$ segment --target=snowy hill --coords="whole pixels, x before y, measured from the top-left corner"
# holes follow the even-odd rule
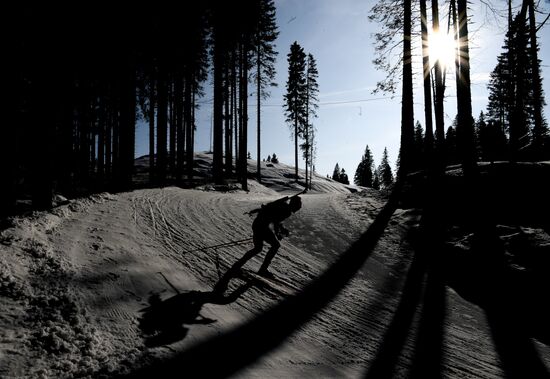
[[[11,226],[0,233],[0,377],[62,378],[83,377],[117,377],[162,360],[170,360],[215,337],[239,329],[316,280],[364,233],[386,201],[377,191],[346,186],[322,177],[314,177],[314,190],[302,196],[303,208],[283,223],[290,230],[270,268],[284,284],[284,289],[234,278],[223,300],[211,293],[220,276],[250,248],[252,218],[243,213],[302,188],[289,179],[294,169],[283,164],[269,166],[264,163],[264,185],[249,179],[249,193],[236,188],[225,192],[207,184],[194,190],[175,187],[141,189],[116,195],[105,193],[72,201],[51,211],[11,219]],[[407,377],[419,350],[424,329],[430,325],[445,331],[436,345],[441,356],[440,369],[443,377],[503,377],[505,370],[492,338],[494,332],[481,307],[451,287],[444,289],[443,319],[423,322],[429,298],[417,303],[425,281],[413,281],[415,269],[412,248],[420,214],[414,209],[397,209],[367,263],[331,303],[261,359],[237,372],[234,377],[257,377],[363,377],[368,370],[391,362],[396,377]],[[534,339],[533,345],[546,365],[550,364],[550,347]],[[538,229],[523,229],[523,238],[530,241],[548,236]],[[197,173],[207,172],[211,156],[198,154]],[[457,254],[472,241],[463,238],[451,244]],[[262,253],[245,266],[256,271],[263,258]],[[178,375],[197,377],[201,372],[188,372],[181,366]],[[509,245],[517,229],[506,229]],[[215,367],[216,357],[201,357]],[[249,161],[249,171],[255,170],[255,161]],[[236,244],[212,248],[232,241]],[[239,346],[234,346],[232,354],[238,354]],[[380,361],[381,351],[388,360]]]

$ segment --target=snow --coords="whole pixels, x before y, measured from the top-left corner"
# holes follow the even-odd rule
[[[245,324],[280,303],[286,295],[275,289],[248,284],[237,278],[232,280],[224,301],[213,297],[211,292],[220,275],[250,248],[250,242],[211,250],[202,248],[251,237],[251,218],[244,213],[276,198],[301,191],[302,187],[292,181],[293,167],[262,162],[263,184],[248,180],[248,193],[235,186],[221,188],[205,184],[191,190],[172,186],[114,194],[105,193],[69,201],[62,200],[54,210],[12,218],[0,237],[0,377],[62,378],[83,377],[113,377],[130,373],[140,366],[172,357],[210,339]],[[398,208],[368,261],[334,300],[275,349],[233,376],[238,378],[337,377],[363,377],[376,360],[390,328],[394,326],[405,296],[414,287],[409,287],[412,256],[408,233],[419,225],[419,211]],[[367,229],[387,200],[379,191],[341,184],[315,175],[312,190],[302,196],[303,208],[284,223],[292,235],[284,239],[270,269],[293,290],[299,291],[321,275]],[[445,316],[442,340],[442,377],[503,377],[503,369],[482,307],[459,294],[460,288],[445,287]],[[501,226],[500,234],[512,253],[519,240],[543,247],[527,257],[516,254],[509,257],[509,264],[520,270],[533,268],[532,254],[545,260],[550,239],[544,230],[530,227],[512,228]],[[394,376],[407,377],[417,350],[422,303],[412,307],[411,329],[403,337],[402,350],[395,362]],[[468,235],[458,235],[449,245],[457,255],[466,254],[472,242]],[[536,348],[546,365],[550,365],[550,350],[547,344],[534,340]],[[199,170],[204,170],[211,163],[211,154],[198,154]],[[258,269],[263,257],[263,253],[245,266],[252,270]],[[249,171],[254,174],[256,163],[249,159]],[[145,168],[146,160],[144,156],[138,163]]]

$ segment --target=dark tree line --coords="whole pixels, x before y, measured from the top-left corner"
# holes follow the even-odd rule
[[[529,20],[526,19],[526,11],[521,11],[514,18],[509,7],[509,25],[503,47],[503,52],[497,57],[497,64],[493,71],[488,85],[489,93],[489,100],[486,117],[479,121],[481,128],[480,132],[485,131],[480,137],[479,145],[488,145],[488,135],[494,135],[499,139],[494,141],[498,146],[488,148],[494,150],[495,159],[516,161],[521,160],[545,160],[550,158],[550,139],[547,122],[542,112],[542,108],[545,104],[540,73],[540,66],[541,62],[538,58],[538,52],[539,48],[536,41],[534,8],[529,1]],[[504,138],[505,147],[501,147]],[[483,135],[484,143],[480,140]]]
[[[131,189],[133,185],[136,122],[141,119],[149,124],[150,181],[163,185],[167,180],[179,182],[193,179],[195,114],[210,68],[214,84],[214,139],[213,180],[219,183],[232,176],[233,161],[236,157],[238,177],[246,188],[248,82],[254,65],[259,97],[265,96],[274,76],[275,7],[272,0],[250,0],[239,2],[186,2],[176,5],[151,4],[140,6],[75,4],[68,9],[63,5],[18,5],[6,11],[11,15],[5,26],[12,31],[7,47],[10,78],[7,90],[10,96],[8,120],[1,129],[1,167],[3,178],[0,197],[0,215],[10,215],[16,210],[16,199],[30,197],[34,209],[51,208],[54,191],[70,197],[94,191]]]
[[[336,164],[331,178],[336,181],[343,184],[349,184],[349,179],[347,174],[344,168],[340,168],[339,164],[337,162]]]
[[[374,188],[375,189],[384,189],[391,188],[394,182],[394,177],[393,172],[389,163],[387,148],[384,148],[383,155],[380,164],[375,169],[375,165],[371,151],[367,145],[364,153],[354,175],[354,184],[361,186]]]

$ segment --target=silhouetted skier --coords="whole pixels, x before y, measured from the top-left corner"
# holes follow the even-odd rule
[[[242,266],[249,260],[262,251],[264,240],[271,246],[267,253],[263,263],[257,274],[268,277],[273,276],[268,270],[269,265],[276,254],[280,246],[280,241],[283,237],[289,235],[289,231],[282,225],[282,221],[286,219],[302,207],[301,198],[297,195],[288,198],[288,196],[262,206],[247,213],[251,215],[258,213],[252,225],[254,247],[249,251],[228,270],[216,285],[217,290],[224,289],[231,278],[236,275]],[[269,227],[273,224],[273,230]]]

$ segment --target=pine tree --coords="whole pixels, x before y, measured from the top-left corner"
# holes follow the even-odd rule
[[[541,110],[545,104],[540,81],[540,61],[535,58],[538,47],[531,37],[529,28],[524,17],[520,13],[510,24],[503,47],[503,51],[497,59],[497,65],[491,74],[491,78],[488,84],[489,96],[489,102],[487,108],[488,119],[496,125],[500,124],[509,135],[510,159],[514,160],[532,157],[538,159],[543,148],[543,141],[548,131],[547,124]],[[539,64],[533,64],[535,60]]]
[[[477,141],[476,148],[478,157],[484,160],[489,160],[489,155],[488,150],[489,152],[488,144],[491,144],[488,140],[489,135],[488,132],[488,126],[485,119],[485,114],[481,111],[475,123],[475,129],[476,143]]]
[[[380,190],[381,183],[380,176],[378,169],[375,169],[373,175],[373,179],[372,188],[378,190]]]
[[[424,168],[425,164],[425,156],[424,151],[425,153],[424,131],[419,121],[417,121],[415,126],[414,137],[414,142],[412,151],[413,151],[412,158],[413,156],[413,163],[410,168],[414,170],[419,170]]]
[[[255,54],[253,57],[252,65],[256,67],[254,74],[256,85],[257,111],[257,169],[258,181],[261,182],[261,168],[260,164],[261,150],[261,100],[265,99],[269,96],[268,87],[274,87],[278,85],[274,81],[276,72],[275,67],[276,57],[278,53],[275,49],[275,41],[279,33],[277,30],[276,19],[276,10],[273,0],[261,0],[258,2],[259,10],[258,25],[254,35]]]
[[[347,173],[346,173],[344,168],[342,168],[340,172],[339,179],[339,181],[340,183],[348,185],[349,183],[349,179]]]
[[[411,45],[412,33],[412,4],[411,0],[403,0],[403,7],[404,12],[403,23],[403,72],[401,118],[401,139],[400,148],[401,162],[398,173],[399,177],[404,177],[410,170],[413,158],[414,132],[413,80],[412,69],[412,49]],[[382,182],[385,186],[391,174],[391,169],[382,173]],[[391,180],[393,183],[393,176]]]
[[[306,170],[306,188],[310,188],[311,184],[310,176],[311,174],[313,163],[315,142],[314,137],[315,134],[312,119],[318,116],[316,112],[318,108],[318,94],[319,90],[317,81],[318,73],[316,62],[312,54],[308,54],[307,58],[306,79],[306,100],[305,120],[303,134],[304,141],[301,146],[303,156],[305,160]]]
[[[291,45],[289,54],[287,55],[289,67],[288,70],[288,77],[286,85],[286,93],[284,96],[286,121],[292,129],[295,142],[295,174],[296,182],[298,179],[298,140],[303,136],[303,132],[306,116],[306,105],[307,101],[306,96],[306,55],[302,47],[296,42]]]
[[[454,165],[459,163],[457,148],[456,124],[456,117],[455,121],[447,130],[445,138],[446,163],[448,165]]]
[[[426,128],[425,139],[420,149],[425,151],[426,158],[429,162],[432,158],[432,152],[434,139],[432,117],[432,102],[431,79],[429,46],[428,29],[428,23],[426,5],[426,0],[420,0],[421,24],[422,51],[423,73],[424,105],[425,122]],[[416,149],[418,152],[418,140],[415,132],[415,145],[417,145]]]
[[[372,154],[367,144],[365,151],[357,168],[354,177],[354,184],[361,186],[369,187],[373,187],[374,173],[374,162]]]
[[[477,167],[475,153],[474,126],[474,120],[472,115],[470,75],[469,38],[468,24],[467,5],[466,0],[456,0],[456,13],[458,16],[458,25],[455,21],[455,26],[458,26],[458,37],[457,41],[460,41],[457,51],[458,73],[456,86],[458,122],[457,127],[457,143],[458,151],[464,172],[464,176],[471,176],[477,174]],[[451,3],[453,8],[454,0]]]
[[[337,162],[333,171],[332,178],[332,179],[339,182],[340,180],[340,168]]]
[[[377,171],[379,172],[380,184],[382,188],[386,189],[390,187],[394,182],[394,178],[392,170],[389,164],[387,148],[384,148],[382,159]]]
[[[533,93],[533,114],[534,122],[532,130],[532,143],[531,150],[533,159],[538,160],[550,158],[550,144],[547,145],[549,136],[547,123],[544,117],[542,110],[543,106],[546,105],[542,88],[542,79],[540,75],[540,61],[538,58],[538,53],[539,49],[536,34],[537,30],[535,18],[535,8],[533,0],[529,0],[529,29],[530,51],[530,63],[532,82],[531,88]]]

